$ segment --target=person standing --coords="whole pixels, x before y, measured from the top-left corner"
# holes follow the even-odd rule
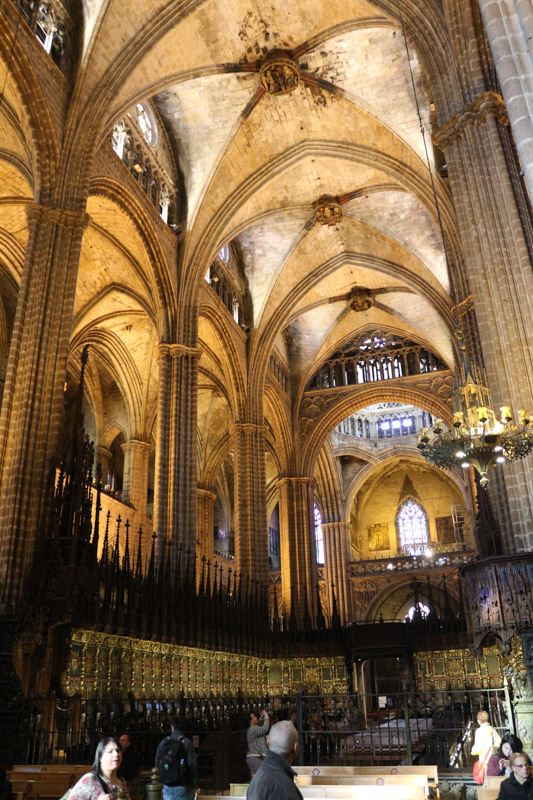
[[[68,793],[68,800],[114,800],[122,789],[128,798],[126,783],[118,777],[117,772],[122,760],[122,752],[119,744],[112,738],[104,738],[98,743],[91,771],[83,775],[80,779]]]
[[[303,800],[302,795],[294,781],[296,774],[291,767],[298,755],[298,734],[292,722],[287,720],[276,723],[272,728],[268,738],[268,750],[265,759],[248,788],[246,796],[247,800]]]
[[[11,800],[12,792],[12,786],[11,781],[7,778],[6,771],[4,767],[0,767],[0,800]]]
[[[530,768],[528,762],[528,756],[521,752],[511,754],[509,761],[511,770],[511,776],[500,783],[500,789],[497,800],[531,800],[533,797],[533,780],[530,773]]]
[[[171,734],[160,743],[156,751],[155,764],[158,769],[160,780],[163,784],[163,800],[193,800],[193,794],[199,792],[198,785],[198,774],[195,750],[192,742],[184,733],[184,722],[178,718],[173,718],[171,725]]]
[[[119,742],[122,752],[122,762],[116,774],[128,782],[135,780],[138,776],[139,768],[137,757],[130,738],[129,734],[124,733],[119,737]]]
[[[246,762],[251,774],[252,779],[262,764],[267,752],[267,744],[266,739],[270,726],[269,716],[264,708],[258,717],[255,712],[250,712],[250,725],[247,731],[247,751]]]
[[[489,760],[494,751],[498,749],[501,742],[501,738],[497,731],[490,725],[488,712],[482,710],[477,715],[477,721],[479,726],[475,732],[474,743],[471,750],[471,755],[478,755],[480,764],[474,765],[474,776],[476,780],[476,766],[482,765],[482,770],[486,771]],[[480,778],[479,782],[483,782]]]

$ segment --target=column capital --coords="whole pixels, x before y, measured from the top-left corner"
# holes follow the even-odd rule
[[[53,224],[67,228],[84,230],[88,225],[90,218],[86,211],[77,211],[59,207],[45,206],[35,203],[31,203],[27,207],[28,222],[44,222],[48,224]]]
[[[200,498],[215,501],[217,496],[211,491],[205,488],[197,487],[197,496]]]
[[[287,485],[314,485],[315,483],[314,478],[306,476],[286,476],[281,478],[277,482],[277,486],[280,488]]]
[[[481,125],[486,123],[489,117],[493,117],[502,124],[509,125],[509,120],[505,103],[501,95],[495,92],[486,92],[478,96],[474,102],[466,106],[461,112],[454,115],[438,129],[434,132],[432,137],[434,144],[443,150],[457,143],[462,137],[468,127]]]
[[[128,450],[141,452],[143,451],[149,454],[154,450],[153,445],[149,442],[144,441],[135,439],[130,439],[130,440],[120,445],[123,451],[128,451]]]
[[[232,424],[230,430],[231,434],[239,433],[243,432],[248,433],[259,433],[266,434],[267,430],[267,426],[263,424],[254,423],[248,422],[243,422],[237,421]]]
[[[203,353],[200,347],[191,347],[177,343],[171,343],[159,342],[158,355],[160,361],[166,357],[170,357],[174,359],[181,357],[186,357],[199,359]]]
[[[333,530],[331,531],[340,530],[349,530],[351,526],[349,522],[341,521],[336,522],[322,522],[320,527],[324,530]]]

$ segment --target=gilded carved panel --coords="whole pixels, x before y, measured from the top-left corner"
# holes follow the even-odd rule
[[[335,693],[346,691],[346,677],[343,657],[286,660],[263,659],[231,653],[218,652],[80,630],[73,633],[70,653],[63,688],[68,697],[77,694],[86,699],[108,697],[125,700],[130,692],[138,699],[177,699],[183,690],[186,697],[236,695],[239,690],[247,697],[295,693],[301,686],[305,692]]]
[[[457,688],[500,688],[503,684],[503,658],[500,649],[496,646],[483,649],[479,655],[473,656],[470,649],[459,649],[440,651],[419,652],[414,654],[415,672],[415,682],[417,690],[422,691],[447,690]]]

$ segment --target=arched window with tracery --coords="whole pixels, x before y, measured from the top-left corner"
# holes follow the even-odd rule
[[[315,503],[314,508],[314,519],[315,533],[316,551],[317,563],[324,564],[324,544],[323,531],[321,525],[321,515],[319,510]]]
[[[396,523],[400,548],[407,554],[413,555],[422,553],[429,541],[429,533],[427,516],[425,511],[421,505],[412,498],[407,498],[400,506],[396,518]]]

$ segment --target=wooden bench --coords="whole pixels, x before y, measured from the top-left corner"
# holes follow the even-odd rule
[[[339,785],[343,786],[360,785],[404,785],[422,786],[428,789],[428,783],[425,775],[386,775],[334,775],[332,776],[298,775],[295,781],[298,786],[311,785],[326,786]]]
[[[21,793],[23,797],[35,800],[38,798],[55,798],[58,800],[63,796],[69,787],[67,781],[56,782],[48,781],[42,781],[12,780],[12,792],[18,795]]]
[[[425,800],[424,786],[397,786],[387,785],[383,786],[369,785],[363,785],[357,786],[303,786],[299,787],[304,799],[322,798],[336,800]],[[201,800],[220,800],[221,795],[207,795],[202,793]],[[245,794],[241,795],[234,795],[234,800],[245,800]]]
[[[410,775],[427,775],[429,785],[438,783],[438,768],[434,765],[419,765],[411,766],[407,765],[381,766],[357,766],[294,766],[293,769],[297,774],[336,775],[383,775],[387,774]]]
[[[15,764],[11,770],[11,773],[17,773],[19,772],[37,774],[52,774],[61,775],[68,773],[78,774],[80,777],[91,769],[90,765],[60,764],[43,765],[25,764]]]
[[[494,789],[499,789],[502,781],[507,779],[510,776],[486,776],[483,788]]]
[[[399,786],[385,785],[381,786],[373,785],[363,785],[359,786],[324,786],[324,798],[335,798],[338,800],[378,800],[379,797],[382,800],[425,800],[426,796],[423,786]]]
[[[491,788],[479,787],[477,790],[477,796],[478,800],[497,800],[499,793],[499,788]]]
[[[367,776],[384,777],[396,775],[403,776],[425,776],[428,786],[433,792],[436,798],[440,797],[438,785],[439,778],[438,773],[438,769],[436,765],[418,765],[414,766],[404,765],[395,765],[390,767],[378,766],[298,766],[293,767],[295,771],[299,775],[306,775],[327,776],[332,778],[338,776]]]
[[[59,783],[66,782],[68,788],[76,783],[83,774],[89,770],[86,768],[85,772],[80,774],[70,772],[66,772],[62,774],[58,773],[35,773],[19,771],[19,772],[10,772],[10,780],[19,782],[24,780],[30,782],[46,782]]]

